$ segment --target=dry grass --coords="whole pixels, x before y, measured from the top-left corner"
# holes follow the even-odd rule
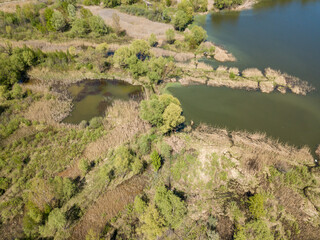
[[[22,7],[24,5],[32,3],[33,3],[37,2],[33,0],[27,1],[26,0],[16,1],[0,0],[0,11],[6,12],[13,13],[16,11],[16,6],[18,6]]]
[[[139,106],[137,102],[133,101],[126,101],[116,100],[111,107],[107,110],[106,114],[105,129],[109,132],[100,138],[96,141],[88,144],[83,153],[82,158],[86,158],[90,161],[96,160],[109,150],[131,140],[136,135],[145,133],[150,127],[150,126],[139,118]],[[81,159],[78,159],[72,166],[58,175],[65,177],[70,177],[74,178],[80,175],[80,171],[78,167],[78,161]]]
[[[78,240],[86,239],[86,235],[90,229],[97,233],[100,233],[107,221],[116,216],[118,212],[122,211],[128,204],[133,202],[136,195],[142,192],[148,180],[143,176],[135,176],[130,179],[125,181],[119,185],[114,189],[108,191],[99,197],[94,204],[90,206],[88,210],[77,225],[73,228],[71,239]]]

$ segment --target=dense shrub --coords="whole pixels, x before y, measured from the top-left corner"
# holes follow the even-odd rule
[[[158,171],[161,166],[161,158],[158,153],[157,151],[153,151],[151,155],[150,154],[151,162],[151,163],[155,171]]]
[[[237,5],[241,5],[243,2],[243,0],[216,0],[214,3],[215,7],[217,7],[219,9],[231,8],[233,6]]]

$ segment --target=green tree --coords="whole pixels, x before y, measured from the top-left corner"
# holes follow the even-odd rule
[[[48,31],[55,31],[55,29],[52,23],[52,17],[54,12],[53,9],[49,8],[46,8],[44,11],[44,16],[46,23],[46,27]]]
[[[155,171],[158,171],[161,166],[161,158],[158,153],[157,151],[153,151],[151,155],[150,154],[151,162],[151,163]]]
[[[191,21],[190,20],[190,16],[185,12],[181,10],[178,10],[176,13],[175,17],[173,21],[173,24],[176,30],[183,31],[188,25]]]
[[[161,128],[162,132],[165,133],[166,133],[174,129],[184,122],[185,121],[185,117],[181,115],[182,113],[182,108],[178,105],[174,103],[170,103],[170,104],[165,110],[163,114],[163,125]]]
[[[21,86],[19,85],[21,84],[15,83],[12,88],[11,93],[11,97],[14,98],[18,98],[16,99],[22,98],[23,94],[23,91]]]
[[[141,214],[144,213],[147,207],[147,203],[141,198],[142,197],[136,196],[134,202],[134,209],[137,213]]]
[[[143,60],[147,57],[151,56],[150,55],[150,47],[147,41],[143,40],[134,40],[131,45],[130,48],[131,52],[139,58],[137,59]]]
[[[66,218],[64,214],[60,209],[56,208],[51,211],[49,215],[48,220],[45,225],[46,226],[40,227],[40,232],[43,237],[53,237],[58,231],[62,231],[64,228],[67,222]]]
[[[259,193],[256,194],[248,199],[249,209],[252,215],[257,219],[258,219],[265,216],[266,213],[264,207],[264,199],[265,199],[263,195]]]
[[[76,19],[76,9],[74,5],[72,4],[68,4],[67,10],[68,12],[69,19],[72,21]]]
[[[207,36],[208,37],[206,32],[202,27],[198,26],[194,25],[196,26],[193,26],[190,33],[185,36],[186,39],[188,43],[190,48],[193,49],[197,48],[202,42],[206,40]]]
[[[154,199],[156,205],[160,211],[160,212],[164,217],[170,228],[175,229],[179,227],[182,222],[183,219],[186,214],[187,210],[184,202],[171,191],[167,190],[165,186],[161,186],[157,188],[156,193]]]
[[[153,33],[152,33],[149,38],[148,41],[149,41],[149,45],[152,47],[156,46],[156,45],[158,41],[155,34]]]
[[[117,6],[121,4],[121,1],[119,0],[103,0],[103,6],[108,8],[112,8]]]
[[[162,80],[166,72],[166,68],[168,61],[169,63],[168,59],[161,57],[157,57],[159,58],[152,57],[154,58],[151,58],[148,64],[149,72],[148,70],[147,75],[151,83],[159,84],[157,83],[161,80]]]
[[[234,240],[274,240],[274,237],[271,232],[268,226],[264,221],[260,220],[253,220],[245,224],[245,226],[240,226],[236,232],[234,236]]]
[[[166,229],[167,229],[165,220],[160,214],[156,208],[153,204],[150,204],[143,215],[139,218],[142,223],[141,227],[138,230],[138,232],[144,235],[148,239],[153,240],[161,236]]]
[[[117,67],[118,66],[124,68],[128,66],[128,59],[131,57],[132,53],[129,47],[125,46],[118,48],[115,52],[114,57],[113,55],[113,60]]]
[[[166,40],[169,44],[173,44],[175,41],[175,33],[173,29],[169,29],[165,32],[166,36]]]
[[[57,31],[62,31],[64,30],[66,26],[66,22],[61,12],[57,11],[54,11],[52,15],[51,21],[52,23],[53,28]]]
[[[92,16],[88,18],[88,23],[91,31],[98,36],[100,36],[104,35],[108,33],[108,28],[105,23],[103,19],[99,16]]]
[[[81,159],[79,162],[78,166],[83,175],[85,175],[90,169],[90,165],[87,159]]]

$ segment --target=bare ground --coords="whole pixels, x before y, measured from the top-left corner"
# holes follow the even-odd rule
[[[165,39],[165,32],[169,29],[173,29],[173,26],[164,23],[154,22],[147,19],[143,17],[139,17],[126,14],[119,11],[115,9],[103,9],[97,6],[90,6],[85,8],[89,9],[93,14],[101,16],[104,20],[106,24],[110,25],[114,22],[112,20],[112,16],[115,12],[120,18],[120,25],[123,30],[125,30],[128,35],[134,38],[145,39],[149,37],[152,33],[156,35],[159,41]]]

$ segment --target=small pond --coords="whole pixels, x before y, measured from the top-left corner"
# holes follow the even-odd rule
[[[77,124],[84,120],[88,121],[94,117],[98,116],[102,116],[105,112],[108,106],[110,106],[114,100],[118,99],[125,100],[135,99],[137,100],[141,99],[142,95],[142,90],[141,86],[132,85],[123,81],[115,80],[98,79],[96,80],[84,80],[80,82],[74,84],[69,87],[68,90],[73,98],[74,107],[72,111],[69,116],[65,118],[63,122],[68,123]]]

